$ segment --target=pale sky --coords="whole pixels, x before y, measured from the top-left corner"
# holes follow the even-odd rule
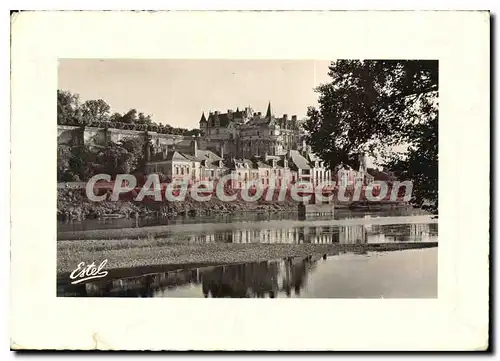
[[[317,95],[313,90],[317,85],[330,81],[327,74],[330,61],[305,60],[119,60],[64,59],[59,61],[58,88],[80,94],[82,100],[103,99],[111,106],[111,113],[116,112],[123,113],[133,108],[140,112],[152,115],[154,122],[168,124],[176,127],[197,128],[202,113],[218,110],[224,113],[229,109],[235,110],[251,106],[255,112],[266,112],[268,102],[271,101],[273,115],[280,117],[284,114],[296,115],[300,118],[305,117],[308,106],[317,106]]]

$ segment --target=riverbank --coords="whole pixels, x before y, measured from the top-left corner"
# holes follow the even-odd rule
[[[180,216],[207,216],[245,212],[263,213],[296,212],[300,203],[287,196],[283,201],[274,200],[268,201],[262,198],[254,202],[249,202],[239,199],[229,202],[225,202],[214,196],[207,201],[197,201],[191,198],[188,191],[183,201],[170,201],[156,202],[152,200],[138,202],[127,200],[92,202],[87,197],[84,189],[58,188],[57,207],[57,217],[60,221],[112,218],[158,217],[169,218]],[[388,201],[376,202],[345,202],[335,201],[335,209],[346,209],[372,211],[402,208],[412,208],[404,202],[392,202]]]
[[[254,202],[246,202],[242,200],[237,200],[230,202],[225,202],[213,196],[210,200],[201,202],[194,200],[187,194],[184,201],[172,201],[156,202],[152,201],[144,202],[137,202],[126,200],[93,202],[88,199],[84,189],[58,189],[57,208],[57,216],[59,220],[80,220],[113,217],[135,218],[136,216],[141,217],[152,216],[165,217],[188,216],[202,216],[218,214],[228,214],[238,212],[255,212],[260,213],[297,211],[298,202],[288,199],[281,201],[274,201],[266,202],[262,200]]]
[[[340,252],[350,252],[361,253],[373,251],[395,251],[399,250],[437,247],[437,242],[407,243],[355,244],[275,244],[255,243],[245,244],[223,243],[188,244],[176,236],[175,240],[167,238],[159,239],[150,238],[107,241],[92,240],[80,241],[61,241],[57,243],[57,272],[59,278],[64,278],[81,262],[98,264],[107,259],[106,269],[111,273],[120,273],[120,270],[141,267],[165,267],[171,270],[185,267],[187,265],[211,265],[262,261],[292,257],[305,257],[315,255],[334,255]]]

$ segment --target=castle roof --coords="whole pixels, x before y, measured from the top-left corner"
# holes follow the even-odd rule
[[[266,117],[267,118],[271,118],[272,114],[271,116],[271,104],[270,100],[267,108]]]

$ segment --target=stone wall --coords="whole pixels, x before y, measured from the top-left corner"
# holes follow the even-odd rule
[[[79,127],[73,126],[58,125],[58,144],[85,144],[104,145],[109,141],[117,142],[123,139],[134,137],[143,137],[146,133],[143,131],[128,130],[111,128],[107,129],[92,127],[86,127],[83,133]],[[190,141],[192,137],[185,137],[180,135],[162,134],[155,132],[149,132],[153,145],[158,148],[165,146],[172,146],[186,141]]]

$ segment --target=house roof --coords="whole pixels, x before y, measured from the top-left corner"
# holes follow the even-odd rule
[[[168,153],[167,152],[166,156],[162,153],[160,153],[156,154],[151,157],[150,162],[174,161],[190,161],[183,154],[177,151],[172,151]]]
[[[218,161],[223,159],[218,155],[213,152],[214,151],[208,150],[201,150],[199,149],[197,150],[198,154],[198,158],[203,159],[207,159],[216,160]]]
[[[289,154],[289,158],[292,163],[299,169],[311,169],[309,163],[305,157],[297,150],[290,150]]]
[[[254,166],[258,168],[271,168],[271,165],[268,164],[260,160],[256,160],[254,163]]]

